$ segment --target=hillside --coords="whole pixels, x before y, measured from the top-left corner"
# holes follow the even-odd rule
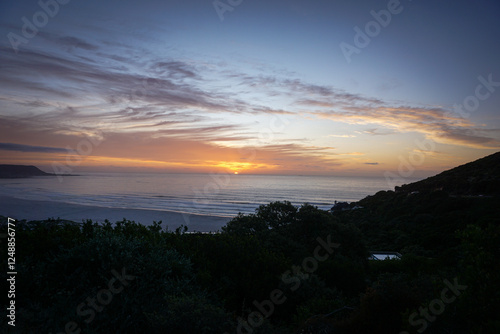
[[[491,195],[500,193],[500,151],[493,154],[469,163],[459,166],[423,180],[396,188],[396,192],[405,192],[442,190],[450,194],[457,195]]]
[[[0,165],[0,178],[24,178],[38,176],[54,176],[56,175],[44,172],[38,168],[34,166],[18,165]]]
[[[500,193],[500,152],[451,169],[429,178],[413,183],[396,187],[394,191],[381,191],[349,205],[349,209],[357,206],[363,208],[359,210],[335,211],[334,213],[347,224],[352,224],[358,227],[365,236],[368,247],[383,250],[414,253],[433,257],[458,245],[459,241],[455,234],[459,230],[465,229],[467,225],[476,224],[484,227],[491,224],[500,226],[498,200]]]

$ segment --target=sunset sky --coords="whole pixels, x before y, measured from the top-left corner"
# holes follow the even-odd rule
[[[35,1],[3,0],[0,4],[0,164],[34,164],[51,173],[54,166],[69,172],[90,171],[234,172],[253,174],[383,175],[385,171],[397,171],[403,161],[414,161],[415,176],[426,176],[498,151],[500,147],[500,4],[497,0],[483,1],[405,0],[401,1],[245,0],[154,0],[132,1],[104,0],[49,0]]]

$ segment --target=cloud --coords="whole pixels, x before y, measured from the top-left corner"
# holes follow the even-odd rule
[[[148,168],[163,168],[170,171],[188,171],[207,172],[234,168],[259,173],[301,173],[307,165],[310,171],[326,171],[341,167],[345,162],[332,158],[329,154],[333,148],[303,144],[299,142],[289,143],[281,143],[277,140],[268,143],[258,142],[255,146],[249,143],[255,138],[254,133],[238,134],[238,127],[220,124],[201,128],[196,123],[191,126],[187,124],[182,125],[168,124],[162,129],[143,127],[131,128],[126,131],[120,126],[117,130],[110,128],[104,128],[98,133],[91,127],[76,127],[69,125],[51,129],[39,125],[45,123],[38,120],[32,123],[30,119],[16,119],[0,117],[0,140],[15,137],[22,137],[24,141],[40,143],[39,147],[15,144],[0,146],[18,152],[9,157],[9,161],[28,163],[43,163],[49,166],[55,161],[66,165],[66,156],[59,153],[75,154],[75,150],[84,141],[94,142],[88,138],[97,136],[99,144],[93,146],[88,155],[82,157],[81,166],[90,166],[94,168],[141,166]],[[36,156],[34,152],[43,153],[54,153],[51,155]],[[68,147],[68,150],[56,148],[62,143]],[[235,141],[238,145],[225,145]],[[28,156],[35,160],[30,162]],[[2,161],[9,162],[3,157]]]
[[[129,131],[134,128],[169,129],[175,126],[182,130],[171,130],[171,134],[183,135],[188,127],[206,129],[215,124],[208,124],[217,114],[287,115],[306,118],[319,118],[356,125],[363,124],[377,125],[377,128],[365,130],[366,134],[377,135],[412,132],[422,133],[427,137],[442,143],[479,148],[499,148],[499,141],[493,132],[478,127],[469,120],[461,119],[440,108],[428,108],[408,106],[394,106],[390,102],[349,92],[333,87],[308,83],[298,79],[285,78],[274,75],[251,75],[226,69],[215,64],[199,66],[195,63],[178,60],[154,60],[144,51],[145,57],[113,57],[115,65],[109,66],[102,58],[105,53],[93,53],[93,59],[87,60],[68,54],[43,53],[39,51],[27,50],[19,55],[7,52],[0,52],[0,62],[8,64],[0,75],[0,89],[23,91],[25,96],[45,96],[43,103],[38,99],[17,99],[18,106],[28,106],[38,110],[32,119],[42,123],[57,122],[57,126],[74,130],[79,119],[86,128],[97,120],[100,125],[108,125],[117,130]],[[215,76],[233,79],[243,91],[231,94],[221,89],[207,89],[206,78]],[[55,36],[58,43],[94,51],[98,46],[72,36]],[[280,108],[270,107],[270,99],[282,100],[287,98],[290,103]],[[258,104],[259,99],[245,97],[249,92],[267,95],[263,106]],[[233,125],[227,131],[243,130],[246,125]],[[72,99],[72,105],[64,105],[61,101]],[[94,104],[84,103],[90,99]]]
[[[315,111],[310,113],[317,117],[334,121],[357,125],[364,124],[375,124],[396,133],[402,133],[415,132],[423,134],[428,138],[440,143],[484,149],[500,148],[500,140],[494,137],[490,137],[491,131],[481,129],[473,124],[470,120],[466,120],[449,114],[446,110],[438,108],[429,108],[402,106],[398,107],[387,106],[373,107],[366,107],[352,106],[340,111]],[[365,133],[376,135],[387,134],[376,129],[365,130]]]
[[[357,152],[352,152],[348,153],[338,153],[338,155],[356,156],[360,156],[365,155],[365,153]]]
[[[315,140],[291,139],[286,127],[281,131],[281,126],[291,121],[327,119],[336,122],[358,125],[371,125],[363,134],[378,135],[417,132],[442,143],[481,148],[491,148],[498,144],[495,132],[479,128],[470,121],[444,114],[444,109],[396,105],[392,102],[343,90],[330,86],[311,83],[274,71],[260,71],[266,75],[249,75],[220,62],[196,62],[184,57],[160,59],[151,52],[125,44],[90,41],[74,36],[55,35],[46,37],[60,48],[32,48],[15,55],[0,46],[0,63],[5,65],[0,73],[0,89],[4,92],[0,98],[0,106],[8,115],[0,116],[1,140],[7,142],[16,135],[22,135],[23,141],[42,145],[6,148],[12,151],[61,153],[57,147],[63,143],[74,148],[85,136],[97,136],[105,140],[92,153],[96,163],[106,159],[156,161],[162,161],[179,164],[183,161],[190,166],[202,165],[220,159],[227,161],[243,159],[250,160],[251,154],[240,155],[240,150],[257,152],[256,158],[283,169],[296,170],[304,166],[328,170],[349,162],[341,161],[333,148],[310,145]],[[258,126],[263,124],[280,129],[278,139],[260,141]],[[352,138],[357,136],[331,133],[330,138]],[[363,153],[342,153],[348,161]],[[271,118],[279,121],[265,123]]]
[[[374,105],[379,105],[384,104],[382,100],[376,98],[364,96],[360,94],[351,93],[331,86],[312,84],[298,79],[282,78],[274,76],[253,76],[241,73],[231,72],[228,77],[236,80],[240,86],[246,86],[256,90],[264,91],[270,96],[282,96],[291,97],[295,99],[294,103],[300,105],[321,107],[330,108],[338,106],[348,106],[353,104]]]
[[[309,84],[300,80],[282,79],[271,76],[241,76],[241,82],[252,87],[265,89],[272,96],[281,95],[295,98],[294,105],[306,108],[294,113],[307,119],[308,115],[319,118],[356,125],[373,124],[380,127],[365,130],[364,133],[372,135],[384,135],[414,132],[420,133],[437,142],[460,146],[484,149],[500,148],[500,139],[494,136],[499,134],[492,129],[487,129],[477,126],[470,120],[458,117],[448,110],[442,108],[395,105],[390,101],[385,101],[375,98],[347,92],[333,87]]]
[[[331,134],[333,135],[328,135],[328,137],[341,138],[353,138],[357,136],[353,135],[339,135]]]
[[[182,79],[188,78],[193,79],[199,79],[201,78],[197,72],[196,68],[184,62],[180,61],[170,61],[166,62],[164,61],[153,64],[153,69],[157,72],[166,75],[171,78]]]
[[[39,92],[52,94],[55,98],[68,97],[81,100],[83,91],[89,97],[96,99],[110,99],[131,104],[145,103],[152,104],[161,104],[163,108],[198,108],[215,112],[231,109],[230,99],[218,98],[217,93],[208,93],[193,85],[183,82],[176,83],[168,78],[162,77],[163,72],[143,74],[133,73],[116,68],[110,68],[103,65],[66,56],[27,50],[18,56],[0,49],[0,62],[9,64],[1,74],[2,81],[0,87],[13,88],[33,94]],[[166,65],[173,76],[181,74],[183,78],[195,75],[179,62],[173,62]],[[37,76],[32,75],[37,72]]]
[[[368,165],[379,165],[379,163],[377,162],[366,162],[363,164]]]
[[[25,152],[48,153],[68,153],[68,149],[53,147],[34,146],[28,145],[19,144],[11,143],[0,143],[0,150],[14,151],[21,152]]]
[[[377,128],[371,128],[373,129],[368,129],[361,132],[359,133],[361,133],[378,136],[385,135],[389,135],[397,133],[398,132],[393,131],[381,130]]]
[[[56,43],[69,49],[78,48],[83,49],[89,51],[95,51],[99,49],[99,47],[84,40],[73,36],[63,36],[65,37],[60,37],[55,39]]]

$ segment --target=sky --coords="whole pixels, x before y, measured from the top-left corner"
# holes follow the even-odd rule
[[[0,164],[28,164],[38,166],[49,172],[68,173],[83,171],[198,172],[221,172],[247,174],[349,175],[417,177],[427,176],[499,151],[500,130],[500,3],[496,1],[393,0],[387,1],[265,0],[149,0],[135,1],[101,0],[3,0],[0,4]]]

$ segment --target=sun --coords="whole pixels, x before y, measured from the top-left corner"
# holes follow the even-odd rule
[[[236,171],[233,173],[236,175],[240,174]]]

